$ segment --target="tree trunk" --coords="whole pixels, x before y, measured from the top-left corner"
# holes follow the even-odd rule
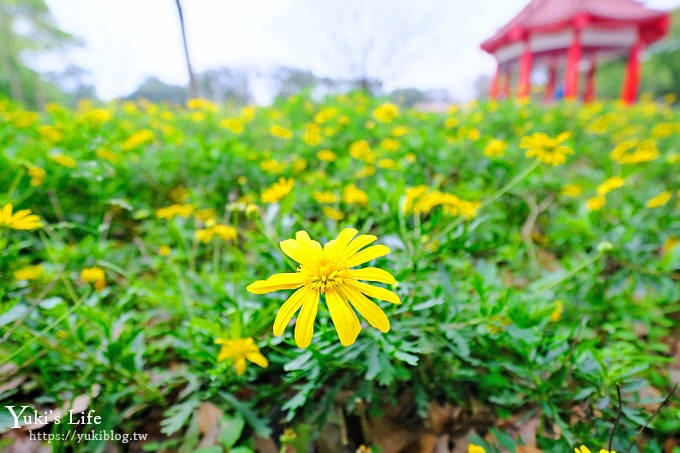
[[[182,8],[180,0],[175,0],[178,12],[180,23],[185,59],[188,73],[189,77],[189,98],[195,98],[198,96],[197,89],[197,85],[190,58],[188,47],[184,20]]]

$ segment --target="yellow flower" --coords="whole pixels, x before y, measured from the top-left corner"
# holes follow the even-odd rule
[[[354,185],[355,184],[350,184],[344,188],[343,195],[343,201],[348,204],[356,204],[364,206],[368,205],[368,196],[365,192]]]
[[[280,178],[279,180],[270,187],[266,189],[262,192],[261,197],[262,201],[266,203],[273,203],[277,202],[287,195],[291,191],[294,186],[294,182],[293,179]]]
[[[401,302],[396,294],[384,288],[374,286],[358,281],[362,280],[391,284],[397,283],[394,277],[382,269],[371,267],[360,269],[351,269],[357,266],[388,254],[390,250],[386,245],[376,245],[363,249],[378,238],[371,235],[357,235],[358,230],[347,228],[340,233],[337,238],[321,246],[319,242],[313,241],[305,231],[298,231],[296,238],[282,241],[279,245],[285,254],[300,264],[297,272],[271,275],[267,280],[259,280],[249,285],[246,290],[255,294],[263,294],[280,290],[296,290],[283,305],[276,316],[273,328],[273,334],[280,337],[296,312],[300,309],[295,328],[295,341],[299,348],[306,348],[311,343],[320,296],[325,294],[325,300],[342,345],[348,346],[354,343],[362,327],[354,310],[355,309],[373,326],[383,332],[389,332],[390,324],[384,312],[369,297],[387,301],[396,304]]]
[[[244,374],[246,369],[246,360],[263,368],[267,368],[269,364],[265,356],[262,354],[252,338],[230,339],[217,338],[215,341],[216,344],[221,344],[222,346],[217,358],[218,362],[229,360],[233,361],[236,372],[239,376]]]
[[[412,163],[416,161],[416,155],[413,153],[410,153],[406,154],[405,158],[407,162]]]
[[[285,128],[279,125],[274,125],[270,128],[270,132],[273,136],[284,139],[288,139],[292,138],[293,134],[294,133],[290,130]]]
[[[189,109],[200,110],[204,110],[212,112],[216,111],[218,107],[215,103],[205,99],[196,98],[187,100],[186,104]]]
[[[386,138],[381,141],[380,147],[388,151],[396,151],[400,146],[400,145],[399,141],[393,138]]]
[[[297,172],[301,172],[307,168],[307,162],[305,159],[299,158],[301,159],[296,159],[293,163],[293,170]]]
[[[228,241],[234,240],[237,236],[237,231],[234,227],[227,225],[216,224],[204,229],[200,229],[195,232],[195,238],[201,242],[207,244],[212,240],[214,236],[220,236],[223,240]]]
[[[395,137],[400,137],[407,134],[409,131],[408,127],[404,126],[397,126],[392,129],[391,134]]]
[[[121,160],[120,156],[116,153],[110,150],[104,148],[96,149],[96,153],[97,157],[104,159],[114,164],[119,162]]]
[[[332,220],[339,221],[343,220],[345,218],[345,214],[341,211],[337,209],[328,206],[324,206],[322,209],[323,213]]]
[[[154,140],[154,136],[153,132],[147,129],[143,129],[133,134],[129,137],[121,144],[121,148],[126,151],[131,150],[141,145],[145,144]]]
[[[494,158],[498,158],[503,156],[508,145],[505,141],[497,139],[491,139],[487,144],[483,152],[485,156]]]
[[[555,306],[550,316],[550,321],[553,322],[558,322],[561,318],[563,311],[563,302],[560,300],[556,300],[554,304],[555,304]]]
[[[377,162],[377,166],[380,168],[388,169],[392,169],[396,168],[396,163],[393,159],[385,158],[386,159],[382,159]]]
[[[588,210],[593,211],[598,211],[604,207],[606,203],[606,200],[604,196],[600,195],[598,195],[587,200],[586,205]]]
[[[368,165],[354,172],[354,178],[359,179],[372,176],[375,174],[375,168],[369,165]]]
[[[303,141],[307,144],[311,146],[315,146],[321,143],[322,139],[321,134],[321,130],[320,126],[314,123],[308,123],[305,128],[305,131],[303,137]]]
[[[158,250],[159,255],[163,257],[164,257],[168,256],[171,252],[171,248],[167,245],[161,245]]]
[[[36,280],[43,276],[44,272],[43,266],[39,264],[37,265],[31,265],[23,267],[15,271],[13,275],[16,280]]]
[[[457,126],[459,123],[458,119],[450,117],[446,119],[444,125],[446,129],[451,129]]]
[[[62,140],[63,136],[62,132],[54,126],[46,125],[41,125],[38,129],[42,139],[49,144],[53,144],[58,142]]]
[[[664,242],[661,249],[661,253],[664,255],[670,252],[680,243],[680,239],[679,238],[674,236],[669,236]]]
[[[663,206],[671,199],[672,195],[671,191],[665,191],[650,199],[646,203],[646,207],[652,209],[657,208]]]
[[[229,118],[219,121],[219,127],[226,129],[236,134],[241,134],[244,130],[244,124],[240,119],[236,118]]]
[[[563,187],[561,194],[568,197],[575,198],[581,195],[582,191],[582,187],[580,185],[576,184],[568,184]]]
[[[619,176],[615,176],[607,179],[597,187],[597,191],[598,195],[604,196],[613,190],[621,187],[625,184],[625,180]]]
[[[70,168],[74,168],[76,165],[76,160],[71,157],[61,154],[54,154],[56,155],[51,155],[50,158],[51,159],[58,164],[64,167]]]
[[[580,447],[575,448],[574,453],[591,453],[590,449],[583,445]]]
[[[174,204],[167,207],[161,208],[156,211],[156,216],[167,220],[171,220],[177,216],[181,217],[186,218],[190,216],[194,210],[193,205],[189,204]]]
[[[216,218],[217,214],[215,210],[211,208],[204,208],[206,209],[201,209],[194,212],[195,216],[200,220],[205,223],[207,223],[211,221],[212,221],[214,225],[214,219]]]
[[[35,166],[29,166],[27,170],[28,174],[31,178],[30,183],[31,186],[35,187],[39,186],[43,184],[46,176],[46,172],[43,168]]]
[[[83,282],[88,283],[94,283],[95,289],[99,291],[103,290],[106,286],[105,274],[104,270],[96,266],[93,267],[85,268],[82,270],[80,275]]]
[[[271,174],[281,174],[285,170],[285,166],[281,163],[274,159],[269,159],[260,163],[260,168],[264,171]]]
[[[101,108],[97,108],[84,113],[83,117],[85,121],[89,122],[91,126],[96,127],[100,126],[111,118],[112,114],[109,110]]]
[[[657,159],[660,154],[657,146],[655,142],[651,140],[645,140],[638,144],[633,141],[625,141],[618,144],[610,154],[611,159],[621,164],[634,164],[652,161]],[[635,147],[637,148],[631,153],[627,152],[630,150]]]
[[[334,193],[330,192],[314,192],[313,195],[314,199],[319,203],[334,203],[338,200],[336,195]]]
[[[0,211],[0,227],[4,227],[17,230],[32,230],[40,228],[41,224],[39,216],[31,214],[31,210],[20,210],[13,214],[13,204],[5,204]]]
[[[375,109],[373,113],[373,117],[380,122],[387,123],[391,122],[399,113],[399,110],[397,106],[391,103],[386,103],[379,106]]]
[[[475,444],[469,444],[468,449],[468,453],[486,453],[486,450],[482,447]]]
[[[317,123],[322,124],[332,119],[336,116],[338,112],[336,108],[332,107],[326,107],[321,110],[315,115],[314,120]]]
[[[529,158],[534,158],[548,165],[557,166],[566,162],[566,156],[573,153],[572,149],[561,144],[569,138],[570,134],[566,132],[559,134],[556,138],[552,138],[545,134],[539,132],[529,136],[522,137],[520,144],[520,148],[527,149],[525,155]]]
[[[351,143],[349,150],[352,157],[358,160],[361,160],[369,164],[375,162],[375,155],[372,151],[369,144],[366,140],[359,140]]]

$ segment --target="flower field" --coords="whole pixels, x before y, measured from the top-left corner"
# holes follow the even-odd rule
[[[26,442],[29,430],[61,436],[74,426],[58,422],[59,413],[94,411],[102,420],[79,429],[148,434],[145,440],[72,440],[58,444],[78,451],[325,452],[569,452],[574,451],[671,452],[680,447],[680,399],[674,388],[680,377],[680,110],[647,99],[629,108],[616,103],[538,105],[524,102],[468,103],[438,114],[414,111],[356,93],[328,98],[322,105],[299,95],[266,107],[231,108],[193,99],[185,106],[122,102],[99,107],[83,101],[74,111],[50,103],[43,113],[27,112],[4,100],[0,107],[0,407],[25,405],[52,414],[35,426],[13,429],[10,412],[0,412],[0,449]]]

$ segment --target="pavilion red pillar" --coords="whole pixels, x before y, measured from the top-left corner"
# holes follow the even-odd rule
[[[631,49],[629,55],[625,78],[621,97],[624,102],[629,105],[635,102],[640,78],[640,53],[642,49],[642,43],[639,38],[638,39]]]
[[[557,78],[557,66],[555,61],[551,61],[551,62],[548,68],[548,78],[544,95],[544,102],[550,102],[554,100],[555,91]]]
[[[504,99],[508,99],[510,95],[511,83],[511,70],[508,66],[502,73],[504,75],[501,88],[501,95],[502,93]]]
[[[524,41],[524,49],[520,60],[520,64],[518,76],[518,82],[517,97],[520,98],[528,97],[530,94],[531,85],[532,55],[530,46],[529,37],[526,37]]]
[[[500,71],[498,63],[496,63],[496,67],[495,72],[491,81],[490,89],[489,94],[489,98],[494,101],[497,100],[499,92],[499,78],[500,74],[499,73]]]
[[[589,103],[594,101],[595,97],[595,82],[596,66],[596,62],[594,58],[593,58],[587,74],[587,78],[586,87],[584,95],[584,102]]]
[[[581,47],[581,29],[577,26],[574,30],[574,39],[568,51],[568,57],[565,75],[565,97],[568,99],[575,99],[578,95],[579,73],[579,68],[582,50]]]

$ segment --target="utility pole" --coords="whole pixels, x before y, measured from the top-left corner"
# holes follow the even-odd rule
[[[189,98],[194,98],[198,97],[197,89],[197,85],[192,66],[189,53],[186,35],[185,25],[184,21],[183,12],[180,0],[175,0],[178,12],[180,23],[186,64],[189,77]]]

